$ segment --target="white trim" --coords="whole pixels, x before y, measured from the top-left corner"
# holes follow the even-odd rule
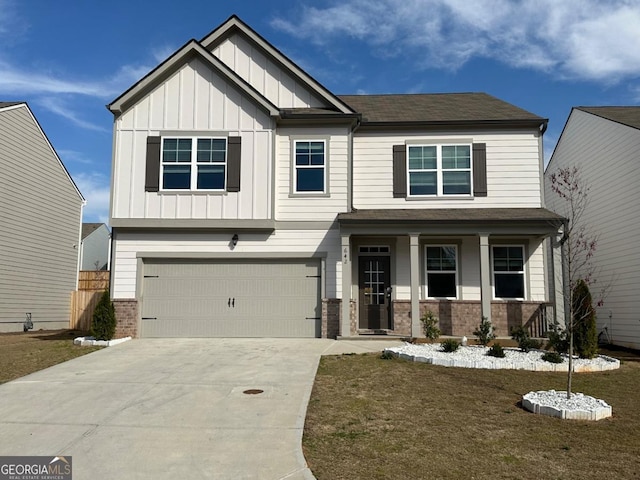
[[[453,243],[443,244],[424,244],[424,273],[423,298],[428,299],[436,299],[441,300],[445,299],[450,300],[458,300],[460,297],[459,270],[460,266],[458,249],[458,245]],[[428,279],[429,272],[427,260],[428,260],[427,253],[427,248],[436,247],[444,248],[453,247],[455,254],[455,271],[431,271],[432,273],[439,274],[449,274],[454,273],[455,279],[455,291],[456,295],[453,297],[437,297],[429,296]]]
[[[328,142],[326,138],[294,138],[292,141],[292,168],[291,172],[292,178],[292,190],[291,194],[297,196],[312,196],[325,195],[329,193],[328,182]],[[323,171],[323,190],[305,191],[299,191],[297,183],[297,172],[298,168],[304,169],[319,169],[318,165],[296,165],[297,145],[299,142],[319,143],[323,143],[323,163],[322,167]]]
[[[224,136],[194,136],[176,135],[174,136],[162,136],[160,152],[159,193],[175,193],[184,192],[182,193],[212,192],[221,193],[226,192],[227,185],[228,165],[228,137]],[[215,165],[224,167],[224,183],[222,189],[197,189],[198,171],[198,165]],[[163,156],[165,140],[170,140],[189,139],[191,142],[191,159],[189,163],[185,162],[164,162]],[[225,158],[224,162],[202,162],[198,163],[197,158],[198,149],[197,144],[200,139],[205,140],[225,140]],[[164,189],[164,166],[185,166],[190,165],[190,189]]]
[[[525,245],[523,244],[490,244],[490,259],[492,290],[492,298],[495,300],[509,300],[526,301],[528,297],[527,286],[527,261]],[[516,247],[521,249],[522,253],[522,271],[514,272],[500,272],[503,273],[515,273],[522,274],[524,297],[500,297],[496,296],[496,288],[494,262],[494,248],[500,248],[502,247]]]
[[[406,183],[407,199],[444,198],[448,199],[453,198],[459,198],[466,199],[473,198],[473,143],[450,141],[445,141],[438,143],[431,142],[425,143],[413,143],[405,142],[406,168]],[[411,195],[411,173],[409,149],[415,147],[436,147],[436,166],[432,169],[414,169],[413,173],[424,172],[428,173],[433,171],[436,175],[436,188],[437,190],[435,194],[427,194]],[[469,169],[444,169],[442,163],[442,148],[451,146],[469,146]],[[444,186],[444,173],[449,172],[466,172],[469,171],[469,184],[470,190],[468,194],[446,194],[443,192]]]

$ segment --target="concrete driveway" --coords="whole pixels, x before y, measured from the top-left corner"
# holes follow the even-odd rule
[[[136,340],[102,350],[47,369],[0,386],[0,455],[73,456],[73,479],[180,479],[219,478],[294,479],[313,478],[302,455],[301,444],[305,413],[319,359],[322,354],[357,353],[382,350],[398,341],[338,341],[319,339],[168,339],[164,340]],[[249,389],[264,390],[259,394],[244,394]]]

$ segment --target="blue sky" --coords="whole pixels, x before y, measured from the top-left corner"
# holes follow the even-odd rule
[[[305,0],[237,0],[233,2],[190,0],[138,0],[98,2],[87,0],[0,0],[0,101],[27,101],[88,202],[84,221],[107,221],[113,118],[105,106],[192,37],[199,40],[234,13],[335,94],[426,93],[483,91],[550,119],[545,138],[545,153],[548,159],[573,105],[640,105],[640,0]]]

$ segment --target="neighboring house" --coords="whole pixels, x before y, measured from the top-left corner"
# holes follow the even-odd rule
[[[593,258],[596,274],[596,282],[592,287],[592,293],[596,299],[602,289],[606,288],[603,306],[596,306],[598,331],[606,329],[614,344],[640,349],[640,256],[636,250],[640,245],[640,170],[638,159],[640,148],[640,107],[574,107],[570,114],[545,173],[546,200],[549,207],[562,214],[567,205],[551,191],[550,176],[560,168],[577,168],[581,178],[589,187],[587,206],[581,220],[589,233],[597,237],[597,245]]]
[[[108,106],[115,118],[111,216],[113,241],[111,290],[118,317],[118,335],[159,336],[248,336],[343,337],[375,333],[421,336],[420,315],[430,308],[437,314],[444,334],[471,335],[484,315],[493,321],[498,333],[506,336],[510,326],[535,323],[546,313],[549,300],[543,240],[557,231],[561,218],[542,207],[543,136],[547,120],[483,93],[428,95],[334,95],[234,15],[200,41],[191,40]]]
[[[69,323],[70,303],[70,292],[76,289],[78,272],[81,218],[84,199],[26,103],[22,102],[0,102],[0,331],[20,331],[29,312],[35,329],[67,328]]]
[[[110,242],[110,231],[104,223],[82,223],[82,230],[81,270],[108,270],[108,265]]]

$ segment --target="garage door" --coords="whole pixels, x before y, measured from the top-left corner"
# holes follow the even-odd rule
[[[320,263],[319,259],[294,260],[234,261],[218,260],[157,260],[145,259],[142,299],[142,314],[141,337],[319,337],[321,312],[320,295]]]

